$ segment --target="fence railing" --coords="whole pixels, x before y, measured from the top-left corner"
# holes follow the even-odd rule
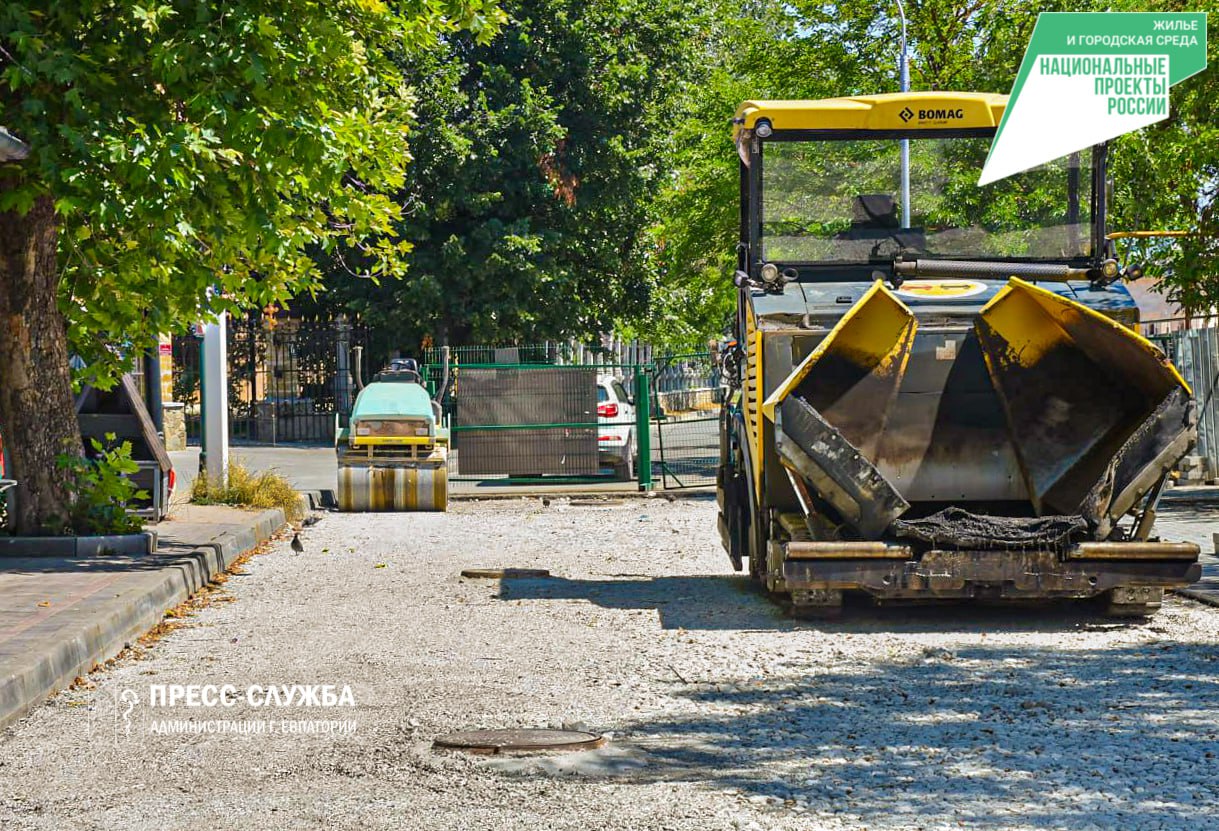
[[[700,406],[711,400],[718,385],[718,370],[710,353],[668,353],[638,341],[608,341],[609,346],[594,348],[573,341],[502,347],[480,346],[453,347],[449,351],[450,368],[459,371],[461,366],[520,366],[541,365],[564,366],[593,366],[624,381],[631,377],[635,367],[644,366],[650,367],[653,394],[659,396],[659,403],[662,408],[684,410]],[[428,367],[434,380],[438,379],[443,358],[441,348],[425,349],[423,363]]]
[[[449,349],[448,381],[441,399],[442,412],[453,431],[453,475],[500,478],[521,474],[564,475],[594,479],[630,476],[644,489],[661,480],[667,488],[713,484],[718,453],[718,372],[710,353],[668,354],[636,341],[608,341],[598,349],[571,342],[500,347],[468,346]],[[254,316],[230,319],[228,329],[230,435],[237,440],[265,443],[332,441],[336,414],[347,414],[355,397],[352,347],[367,342],[364,329],[344,319],[269,321]],[[174,400],[183,404],[188,439],[198,438],[201,417],[199,340],[189,334],[174,338]],[[424,351],[423,377],[433,394],[439,391],[444,373],[439,348]],[[598,411],[600,390],[635,407],[615,417]],[[369,356],[365,353],[364,380],[370,380]]]
[[[642,489],[659,480],[667,488],[714,485],[718,451],[719,374],[710,353],[653,356],[650,364],[610,361],[610,353],[569,351],[545,344],[525,347],[463,347],[449,350],[448,380],[439,401],[452,431],[452,477],[529,479],[531,473],[604,479],[611,468],[616,476],[633,475]],[[425,381],[435,395],[441,389],[445,366],[428,362],[423,368]],[[639,344],[626,344],[613,354],[648,355]],[[481,362],[486,358],[517,358],[521,363]],[[600,403],[607,403],[606,411],[590,416]],[[607,406],[615,401],[630,403],[630,408]],[[440,350],[426,352],[429,358],[441,359]],[[569,398],[579,406],[564,406]]]
[[[1163,334],[1152,335],[1150,339],[1162,348],[1192,389],[1198,409],[1198,444],[1193,454],[1206,459],[1207,478],[1219,476],[1219,401],[1216,397],[1216,387],[1219,382],[1219,328],[1210,328],[1183,329]]]
[[[342,316],[331,319],[268,318],[252,315],[229,317],[227,328],[229,427],[231,438],[266,443],[301,442],[330,442],[334,440],[335,414],[349,411],[356,393],[352,365],[352,347],[366,342],[366,332],[361,325]],[[198,438],[201,415],[201,341],[189,333],[173,338],[173,399],[183,404],[188,439]]]

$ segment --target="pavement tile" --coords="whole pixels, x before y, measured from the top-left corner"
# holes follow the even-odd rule
[[[264,539],[283,523],[282,511],[248,511],[225,506],[175,506],[170,519],[157,525],[159,548],[157,554],[113,555],[98,557],[0,557],[0,726],[11,722],[79,675],[121,651],[126,643],[147,631],[172,607],[200,588],[249,546],[246,541]]]

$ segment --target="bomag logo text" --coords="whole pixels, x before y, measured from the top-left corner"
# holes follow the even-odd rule
[[[957,108],[955,109],[919,109],[918,114],[919,120],[938,120],[963,119],[963,109]]]

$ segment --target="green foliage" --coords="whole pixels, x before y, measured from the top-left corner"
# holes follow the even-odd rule
[[[112,381],[128,345],[149,345],[157,333],[175,330],[208,311],[262,304],[319,288],[320,276],[309,254],[359,258],[372,274],[400,276],[409,245],[396,236],[399,207],[391,196],[403,185],[408,160],[407,123],[413,99],[397,61],[431,48],[438,38],[456,35],[475,45],[491,36],[502,19],[492,0],[439,0],[427,3],[385,3],[375,0],[304,3],[287,0],[238,0],[224,3],[124,0],[32,0],[0,6],[0,123],[33,146],[29,161],[0,168],[0,209],[27,210],[37,194],[53,194],[61,228],[62,304],[72,345],[102,384]]]
[[[254,474],[240,462],[231,461],[227,473],[227,483],[214,482],[202,471],[192,484],[191,501],[198,504],[221,504],[263,509],[280,508],[289,522],[299,522],[304,516],[300,495],[284,477],[274,471],[265,471],[259,474]]]
[[[128,511],[131,501],[147,499],[148,493],[138,488],[129,477],[139,471],[138,464],[131,458],[132,446],[128,440],[117,444],[115,434],[106,433],[106,445],[95,438],[90,441],[94,452],[92,459],[66,454],[58,458],[59,467],[69,479],[73,498],[73,507],[64,532],[80,535],[101,535],[135,533],[142,529],[142,521]]]
[[[175,365],[172,380],[172,389],[173,401],[182,402],[195,402],[201,394],[201,373],[196,367]]]
[[[897,62],[900,27],[895,3],[852,0],[833,4],[798,0],[788,3],[721,4],[717,8],[703,67],[690,70],[703,80],[680,108],[671,161],[675,171],[661,194],[659,217],[651,230],[656,242],[658,283],[650,316],[632,331],[662,343],[689,348],[722,329],[736,301],[731,279],[737,235],[738,163],[727,122],[740,102],[753,98],[816,98],[895,91],[899,88]],[[1212,112],[1219,95],[1219,39],[1209,39],[1210,69],[1173,89],[1171,119],[1117,140],[1109,163],[1116,185],[1109,223],[1111,229],[1167,228],[1202,232],[1194,238],[1129,245],[1131,258],[1149,260],[1175,299],[1191,310],[1203,310],[1219,304],[1219,168],[1219,124]],[[910,0],[906,5],[912,88],[1009,93],[1039,11],[1105,11],[1113,4],[1052,2],[1034,5],[1010,0]],[[1214,11],[1218,0],[1194,4],[1165,0],[1149,3],[1124,0],[1113,11]],[[1052,209],[1037,192],[989,208],[997,217],[1038,203],[1042,212]]]
[[[722,331],[736,302],[732,279],[738,230],[738,158],[731,138],[729,120],[742,100],[771,98],[808,99],[895,91],[899,88],[897,62],[900,27],[895,3],[852,1],[829,4],[798,0],[783,4],[760,2],[745,6],[723,3],[719,10],[704,81],[686,103],[676,137],[673,161],[676,171],[662,195],[660,218],[652,230],[660,252],[657,302],[649,319],[639,328],[659,342],[681,348],[694,347]],[[1011,0],[978,3],[970,0],[927,0],[907,3],[912,88],[1008,92],[1039,10],[1053,11],[1061,3],[1034,7]]]
[[[626,0],[505,0],[438,0],[432,3],[241,1],[220,4],[130,0],[34,0],[0,5],[0,122],[34,147],[29,162],[0,168],[0,209],[27,209],[37,194],[53,194],[61,226],[62,303],[72,344],[104,385],[130,350],[209,311],[261,305],[332,288],[332,303],[360,313],[390,340],[384,346],[412,349],[428,335],[437,343],[529,341],[616,330],[678,348],[699,346],[721,329],[733,304],[738,164],[727,123],[739,102],[752,97],[812,98],[897,90],[899,24],[892,0],[697,2]],[[1199,230],[1204,236],[1129,246],[1189,309],[1219,305],[1219,265],[1215,102],[1219,39],[1211,38],[1212,69],[1173,89],[1171,119],[1116,142],[1112,228]],[[1012,0],[911,0],[906,3],[913,88],[1008,92],[1039,11],[1185,9],[1177,0],[1029,4]]]
[[[1206,313],[1219,304],[1219,203],[1219,122],[1215,117],[1215,102],[1219,100],[1219,39],[1212,33],[1208,40],[1208,69],[1176,86],[1170,92],[1171,118],[1116,140],[1110,165],[1115,190],[1109,223],[1111,230],[1179,230],[1198,234],[1184,239],[1162,239],[1119,243],[1119,250],[1127,260],[1147,263],[1147,274],[1159,277],[1162,290],[1189,313]],[[1205,0],[1199,3],[1159,2],[1148,5],[1126,2],[1119,11],[1210,11],[1212,23],[1218,19],[1219,1]]]
[[[338,300],[395,339],[389,346],[411,349],[427,334],[437,343],[526,342],[609,331],[616,319],[638,317],[648,308],[654,252],[645,230],[653,220],[653,202],[668,173],[675,99],[692,94],[701,55],[701,7],[676,0],[510,0],[502,4],[510,21],[496,38],[483,45],[466,33],[447,38],[439,48],[402,61],[403,73],[419,80],[412,164],[401,199],[404,206],[402,237],[413,246],[409,275],[402,281],[378,285],[352,278],[346,267],[362,273],[352,262],[328,261]]]

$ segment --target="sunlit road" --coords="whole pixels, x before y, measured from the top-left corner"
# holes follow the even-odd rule
[[[495,829],[948,828],[1214,828],[1219,690],[1215,678],[1219,611],[1174,598],[1152,622],[1114,624],[1081,607],[999,610],[971,606],[909,610],[858,606],[832,626],[796,623],[727,568],[714,531],[714,501],[656,499],[596,507],[517,500],[459,504],[446,515],[331,515],[302,534],[305,550],[298,556],[282,541],[227,582],[224,591],[136,659],[128,658],[8,729],[0,746],[0,829],[327,828]],[[612,735],[606,748],[572,756],[501,759],[435,751],[433,739],[456,728],[578,726]],[[168,707],[152,690],[235,689],[235,702]],[[550,579],[464,580],[459,571],[472,566],[547,568]],[[351,701],[327,708],[322,690],[346,689]],[[292,685],[314,690],[320,701],[293,700]],[[1210,525],[1171,508],[1171,523]],[[269,701],[267,690],[287,685],[287,701]]]

